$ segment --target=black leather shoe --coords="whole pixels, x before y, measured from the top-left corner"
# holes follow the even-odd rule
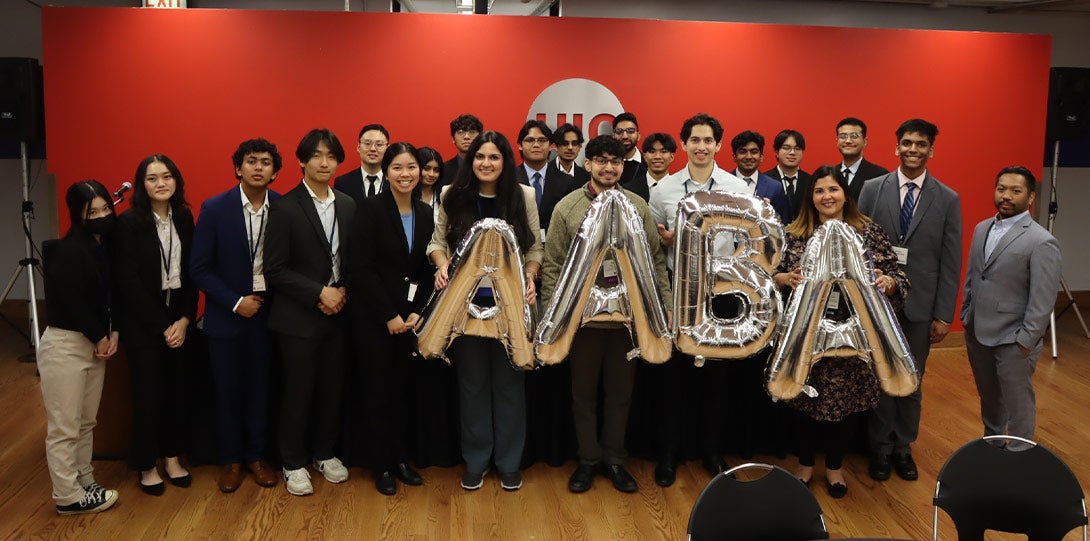
[[[868,470],[870,477],[879,481],[884,481],[889,479],[891,474],[891,467],[889,455],[879,454],[872,454]]]
[[[905,480],[913,481],[918,479],[918,469],[910,453],[900,454],[894,453],[891,458],[892,467],[899,477]]]
[[[827,483],[827,488],[829,493],[832,498],[836,499],[840,499],[846,496],[848,492],[848,486],[842,483]]]
[[[399,480],[408,485],[415,486],[419,486],[423,484],[423,480],[419,473],[406,463],[400,463],[396,465],[393,473]]]
[[[654,474],[656,484],[662,487],[667,487],[672,485],[676,479],[676,475],[677,463],[672,460],[664,460],[659,462],[656,466]]]
[[[634,478],[626,470],[623,465],[617,464],[608,464],[603,467],[602,473],[610,479],[615,489],[622,492],[629,493],[633,493],[638,491],[638,485]]]
[[[713,476],[717,475],[722,472],[727,471],[729,468],[726,462],[718,455],[707,455],[702,461],[703,468]]]
[[[592,464],[580,464],[570,478],[568,485],[569,490],[573,493],[582,493],[588,491],[592,486],[594,478],[596,466]]]
[[[385,495],[392,495],[396,494],[398,489],[397,482],[392,474],[388,471],[383,471],[381,472],[376,472],[374,476],[375,478],[375,486],[378,492]]]

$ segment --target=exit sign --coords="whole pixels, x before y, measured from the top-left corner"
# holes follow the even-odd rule
[[[143,7],[152,8],[186,8],[186,0],[143,0]]]

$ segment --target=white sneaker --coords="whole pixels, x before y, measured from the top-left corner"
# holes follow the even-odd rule
[[[341,483],[347,480],[349,475],[348,470],[336,456],[329,459],[314,462],[314,467],[322,473],[325,479],[331,483]]]
[[[305,496],[313,493],[313,487],[310,480],[310,473],[304,468],[301,468],[292,470],[284,469],[283,472],[287,489],[290,494],[298,496]]]

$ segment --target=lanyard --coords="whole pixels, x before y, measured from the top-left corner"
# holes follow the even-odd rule
[[[264,206],[260,214],[260,219],[258,232],[256,238],[254,237],[252,225],[253,212],[248,212],[249,216],[249,236],[248,240],[250,245],[250,258],[252,269],[256,263],[256,255],[261,245],[265,222],[265,208]]]
[[[690,191],[689,190],[689,183],[691,179],[687,179],[683,184],[685,191],[685,195],[689,195]],[[712,191],[715,183],[715,179],[711,178],[706,191]],[[694,184],[695,186],[695,181]]]
[[[163,266],[167,279],[168,284],[171,276],[171,269],[173,246],[173,220],[168,218],[168,247],[165,252],[160,238],[159,241],[159,250],[161,254]]]

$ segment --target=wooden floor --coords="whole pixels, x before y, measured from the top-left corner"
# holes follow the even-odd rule
[[[696,462],[681,466],[676,484],[663,490],[652,481],[652,462],[631,460],[630,469],[642,487],[636,495],[620,494],[601,478],[585,495],[568,494],[565,484],[574,464],[556,468],[540,464],[526,471],[524,488],[514,493],[503,492],[496,477],[489,477],[483,489],[469,494],[459,487],[461,468],[423,470],[425,487],[404,487],[394,498],[376,494],[367,471],[353,468],[349,482],[333,486],[315,474],[315,495],[303,498],[289,496],[282,486],[262,490],[248,479],[237,493],[226,495],[216,490],[216,467],[194,468],[194,485],[188,489],[169,488],[163,497],[146,496],[137,488],[136,479],[119,460],[96,462],[96,478],[102,485],[120,489],[120,500],[112,510],[96,515],[61,517],[55,513],[44,453],[45,417],[34,365],[16,361],[28,349],[25,341],[0,321],[0,539],[436,539],[440,540],[521,539],[684,539],[691,506],[710,478]],[[921,480],[909,483],[896,477],[880,484],[867,477],[865,457],[851,456],[846,463],[851,493],[843,500],[832,500],[824,490],[819,471],[813,484],[832,537],[877,537],[931,539],[932,499],[937,472],[954,450],[981,433],[975,389],[960,336],[953,336],[929,358],[921,434],[915,449]],[[1060,319],[1060,358],[1055,361],[1047,353],[1037,367],[1038,441],[1057,453],[1077,473],[1084,488],[1090,487],[1090,341],[1084,337],[1072,312]],[[952,523],[940,512],[940,539],[955,540]],[[761,456],[756,459],[794,469],[795,460]],[[989,533],[988,539],[1021,539],[1025,536]],[[738,457],[727,457],[730,464],[739,464]]]

